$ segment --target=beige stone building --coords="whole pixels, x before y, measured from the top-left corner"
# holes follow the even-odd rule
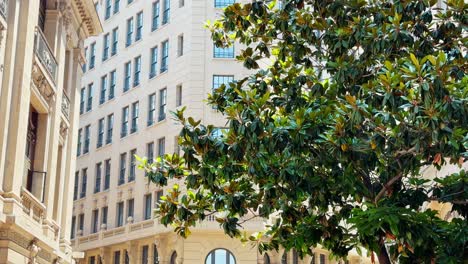
[[[103,30],[91,0],[0,0],[0,263],[73,263],[73,254],[70,241],[73,181],[76,157],[76,136],[78,121],[79,90],[82,72],[81,65],[84,61],[83,41],[87,37],[98,34]]]

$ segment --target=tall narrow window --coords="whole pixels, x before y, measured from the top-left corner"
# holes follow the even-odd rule
[[[147,220],[151,218],[152,212],[152,199],[151,194],[146,194],[144,197],[144,220]]]
[[[154,124],[155,120],[156,102],[156,94],[154,93],[148,96],[148,118],[147,122],[148,126]]]
[[[101,191],[102,168],[102,163],[100,162],[96,164],[95,180],[95,184],[94,193],[97,193]]]
[[[182,34],[178,36],[178,47],[177,54],[178,56],[182,56],[184,53],[184,38],[183,34]]]
[[[119,12],[120,8],[120,0],[114,0],[114,8],[113,13],[115,14]]]
[[[105,19],[111,18],[110,17],[112,8],[111,4],[111,0],[106,0],[105,7]]]
[[[132,44],[132,40],[133,30],[134,26],[133,17],[132,17],[127,20],[127,26],[126,43],[126,47],[130,46]]]
[[[159,0],[155,2],[154,2],[152,6],[152,31],[156,30],[159,26],[160,8],[160,4]]]
[[[84,198],[86,196],[87,180],[87,168],[83,168],[85,169],[82,169],[82,176],[81,187],[80,198]]]
[[[82,129],[79,129],[78,131],[78,135],[77,150],[77,156],[80,156],[81,155],[82,145]]]
[[[89,69],[94,69],[95,65],[96,46],[96,42],[95,42],[90,45],[90,56],[89,65]]]
[[[102,61],[104,61],[108,59],[109,57],[109,51],[110,41],[110,37],[109,33],[108,33],[103,36],[103,48]]]
[[[108,212],[108,207],[106,206],[101,209],[101,225],[103,224],[107,226]]]
[[[153,246],[153,264],[159,264],[159,254],[157,248],[157,247],[154,243]]]
[[[179,140],[179,136],[175,136],[174,139],[174,153],[178,155],[180,155],[180,149]]]
[[[89,152],[90,140],[90,125],[87,125],[85,128],[85,133],[84,146],[83,153],[85,154]]]
[[[69,238],[74,239],[76,235],[76,216],[72,216],[71,227],[71,237]]]
[[[104,190],[108,190],[110,186],[110,182],[111,168],[111,159],[107,159],[105,162],[105,167],[104,186]]]
[[[128,131],[129,113],[129,107],[127,106],[128,107],[124,107],[122,111],[122,115],[121,130],[121,136],[122,138],[128,135]]]
[[[81,235],[83,235],[84,229],[84,214],[80,214],[78,217],[78,231],[80,231]]]
[[[158,139],[158,157],[163,157],[165,153],[165,137]]]
[[[178,107],[182,105],[182,84],[180,84],[176,86],[176,107]]]
[[[121,185],[125,183],[126,165],[126,159],[127,153],[123,153],[121,154],[120,155],[120,171],[118,185]]]
[[[87,110],[86,108],[87,112],[88,112],[92,110],[93,96],[93,91],[94,85],[95,84],[91,83],[88,85],[87,94],[88,92],[87,96],[88,94],[87,101]]]
[[[106,144],[108,144],[112,143],[113,131],[114,120],[114,116],[115,115],[111,114],[107,116],[107,131],[106,140]]]
[[[98,121],[98,133],[97,144],[97,148],[101,147],[103,145],[104,139],[104,131],[105,119],[103,118]]]
[[[147,157],[148,163],[153,163],[154,161],[154,142],[151,142],[147,144]]]
[[[179,0],[179,8],[183,7],[185,5],[185,1],[183,0]]]
[[[134,218],[134,199],[129,199],[127,202],[127,218],[130,217]]]
[[[114,264],[120,264],[121,252],[119,251],[115,251],[114,254]]]
[[[144,245],[142,248],[142,252],[141,257],[142,257],[141,262],[142,264],[146,264],[150,263],[148,261],[149,251],[149,247],[148,245]]]
[[[124,71],[125,71],[124,85],[123,90],[125,92],[129,90],[130,89],[131,75],[131,62],[126,62],[128,63],[125,63]]]
[[[141,39],[142,38],[143,22],[143,13],[142,11],[138,13],[137,12],[137,16],[136,21],[137,19],[136,30],[135,41],[137,41]]]
[[[99,99],[100,104],[103,104],[105,102],[106,98],[106,94],[108,82],[108,77],[109,76],[105,75],[101,77],[101,82],[100,97],[100,101]]]
[[[320,254],[319,259],[319,263],[321,264],[325,264],[326,262],[325,254]]]
[[[116,78],[116,70],[112,70],[114,71],[110,72],[110,82],[109,89],[108,100],[110,100],[114,98],[115,96]]]
[[[139,85],[140,84],[141,76],[141,56],[139,56],[134,59],[134,74],[133,87],[135,87]]]
[[[80,114],[83,114],[84,113],[85,105],[85,88],[82,88],[80,92]]]
[[[150,71],[149,78],[152,78],[157,75],[157,70],[158,52],[158,47],[156,46],[152,48],[151,47],[151,52],[150,56],[151,60],[150,65]]]
[[[87,60],[88,52],[88,47],[87,47],[84,49],[85,61],[82,66],[82,70],[84,74],[85,73],[87,68],[87,62],[86,64]]]
[[[168,63],[169,49],[169,45],[168,40],[167,40],[162,43],[162,50],[161,67],[160,72],[162,73],[167,71],[168,69]]]
[[[111,56],[115,55],[117,54],[118,44],[118,27],[117,27],[112,30],[112,41],[111,52]]]
[[[79,171],[76,171],[75,174],[74,182],[74,186],[73,199],[76,200],[77,200],[78,196],[79,182]]]
[[[163,190],[158,190],[157,192],[156,190],[155,197],[155,206],[159,206],[158,205],[160,202],[161,198],[163,195]]]
[[[92,228],[92,233],[96,233],[98,230],[98,223],[99,217],[98,219],[99,215],[98,211],[97,209],[92,211],[92,225],[91,230]]]
[[[135,158],[136,153],[136,149],[134,149],[130,151],[130,155],[129,172],[129,176],[128,181],[130,182],[135,180],[136,166],[136,156]]]
[[[132,104],[132,116],[131,129],[131,133],[137,132],[138,131],[138,127],[139,109],[139,102],[137,101]]]
[[[234,58],[234,46],[232,45],[229,47],[224,48],[220,47],[217,47],[215,44],[214,47],[213,54],[214,58]]]
[[[116,226],[119,227],[123,225],[124,209],[124,204],[123,202],[119,202],[118,204],[117,202],[117,213],[116,222]]]
[[[159,110],[158,121],[161,121],[165,119],[166,118],[166,114],[167,94],[167,90],[166,88],[159,90]]]
[[[170,0],[163,0],[163,10],[162,25],[169,23],[170,17]]]

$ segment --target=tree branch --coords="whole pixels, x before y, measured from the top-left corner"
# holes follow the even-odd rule
[[[402,178],[403,174],[401,173],[400,172],[397,176],[389,180],[380,191],[377,195],[374,200],[374,203],[377,204],[377,203],[385,193],[390,186],[391,186],[397,181]]]

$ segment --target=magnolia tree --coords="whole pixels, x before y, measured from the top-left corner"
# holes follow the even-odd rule
[[[222,18],[209,26],[216,45],[224,48],[236,41],[246,47],[237,58],[252,74],[248,77],[220,87],[209,98],[208,102],[228,120],[221,137],[215,127],[184,116],[183,110],[174,114],[183,126],[179,141],[184,151],[183,156],[169,155],[151,165],[143,158],[141,166],[146,169],[149,180],[161,186],[166,186],[171,178],[179,179],[187,190],[182,192],[176,184],[163,199],[157,212],[163,224],[173,224],[177,233],[187,238],[191,228],[211,214],[218,212],[217,219],[227,235],[258,244],[259,250],[294,249],[302,256],[310,253],[318,243],[337,257],[345,257],[351,249],[364,248],[381,263],[456,263],[467,259],[468,226],[467,222],[468,176],[462,166],[468,155],[468,150],[467,4],[462,0],[448,0],[441,10],[435,1],[323,0],[288,0],[279,5],[273,1],[254,1],[244,5],[237,3],[225,8]],[[270,219],[270,223],[260,233],[244,236],[243,223],[252,217]],[[449,163],[457,165],[456,173],[440,176],[422,174],[423,169],[433,166],[439,169]],[[450,221],[426,207],[431,202],[452,204]]]

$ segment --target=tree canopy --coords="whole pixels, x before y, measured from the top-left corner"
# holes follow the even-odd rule
[[[209,25],[215,45],[224,47],[236,42],[244,46],[237,59],[253,74],[216,89],[207,101],[228,120],[221,137],[217,127],[186,117],[182,109],[175,114],[183,127],[179,138],[184,155],[169,155],[153,164],[142,161],[150,181],[165,187],[171,178],[181,179],[187,191],[176,185],[163,199],[158,212],[162,224],[175,224],[177,233],[188,237],[191,228],[214,212],[219,212],[217,219],[227,235],[257,242],[261,251],[283,248],[297,250],[300,255],[311,254],[311,248],[319,244],[338,257],[345,257],[351,249],[362,247],[376,254],[380,263],[459,263],[467,259],[468,223],[462,218],[468,216],[468,174],[462,167],[468,155],[468,82],[467,71],[468,21],[467,4],[462,0],[448,0],[445,7],[439,8],[435,0],[381,0],[285,0],[280,7],[275,1],[255,1],[245,4],[236,3],[224,9],[222,18]],[[242,223],[253,216],[272,220],[266,229],[249,237],[243,236]],[[452,204],[452,219],[448,221],[426,206],[431,201]],[[423,170],[431,165],[438,169],[450,163],[457,165],[457,171],[449,175],[423,175]]]

